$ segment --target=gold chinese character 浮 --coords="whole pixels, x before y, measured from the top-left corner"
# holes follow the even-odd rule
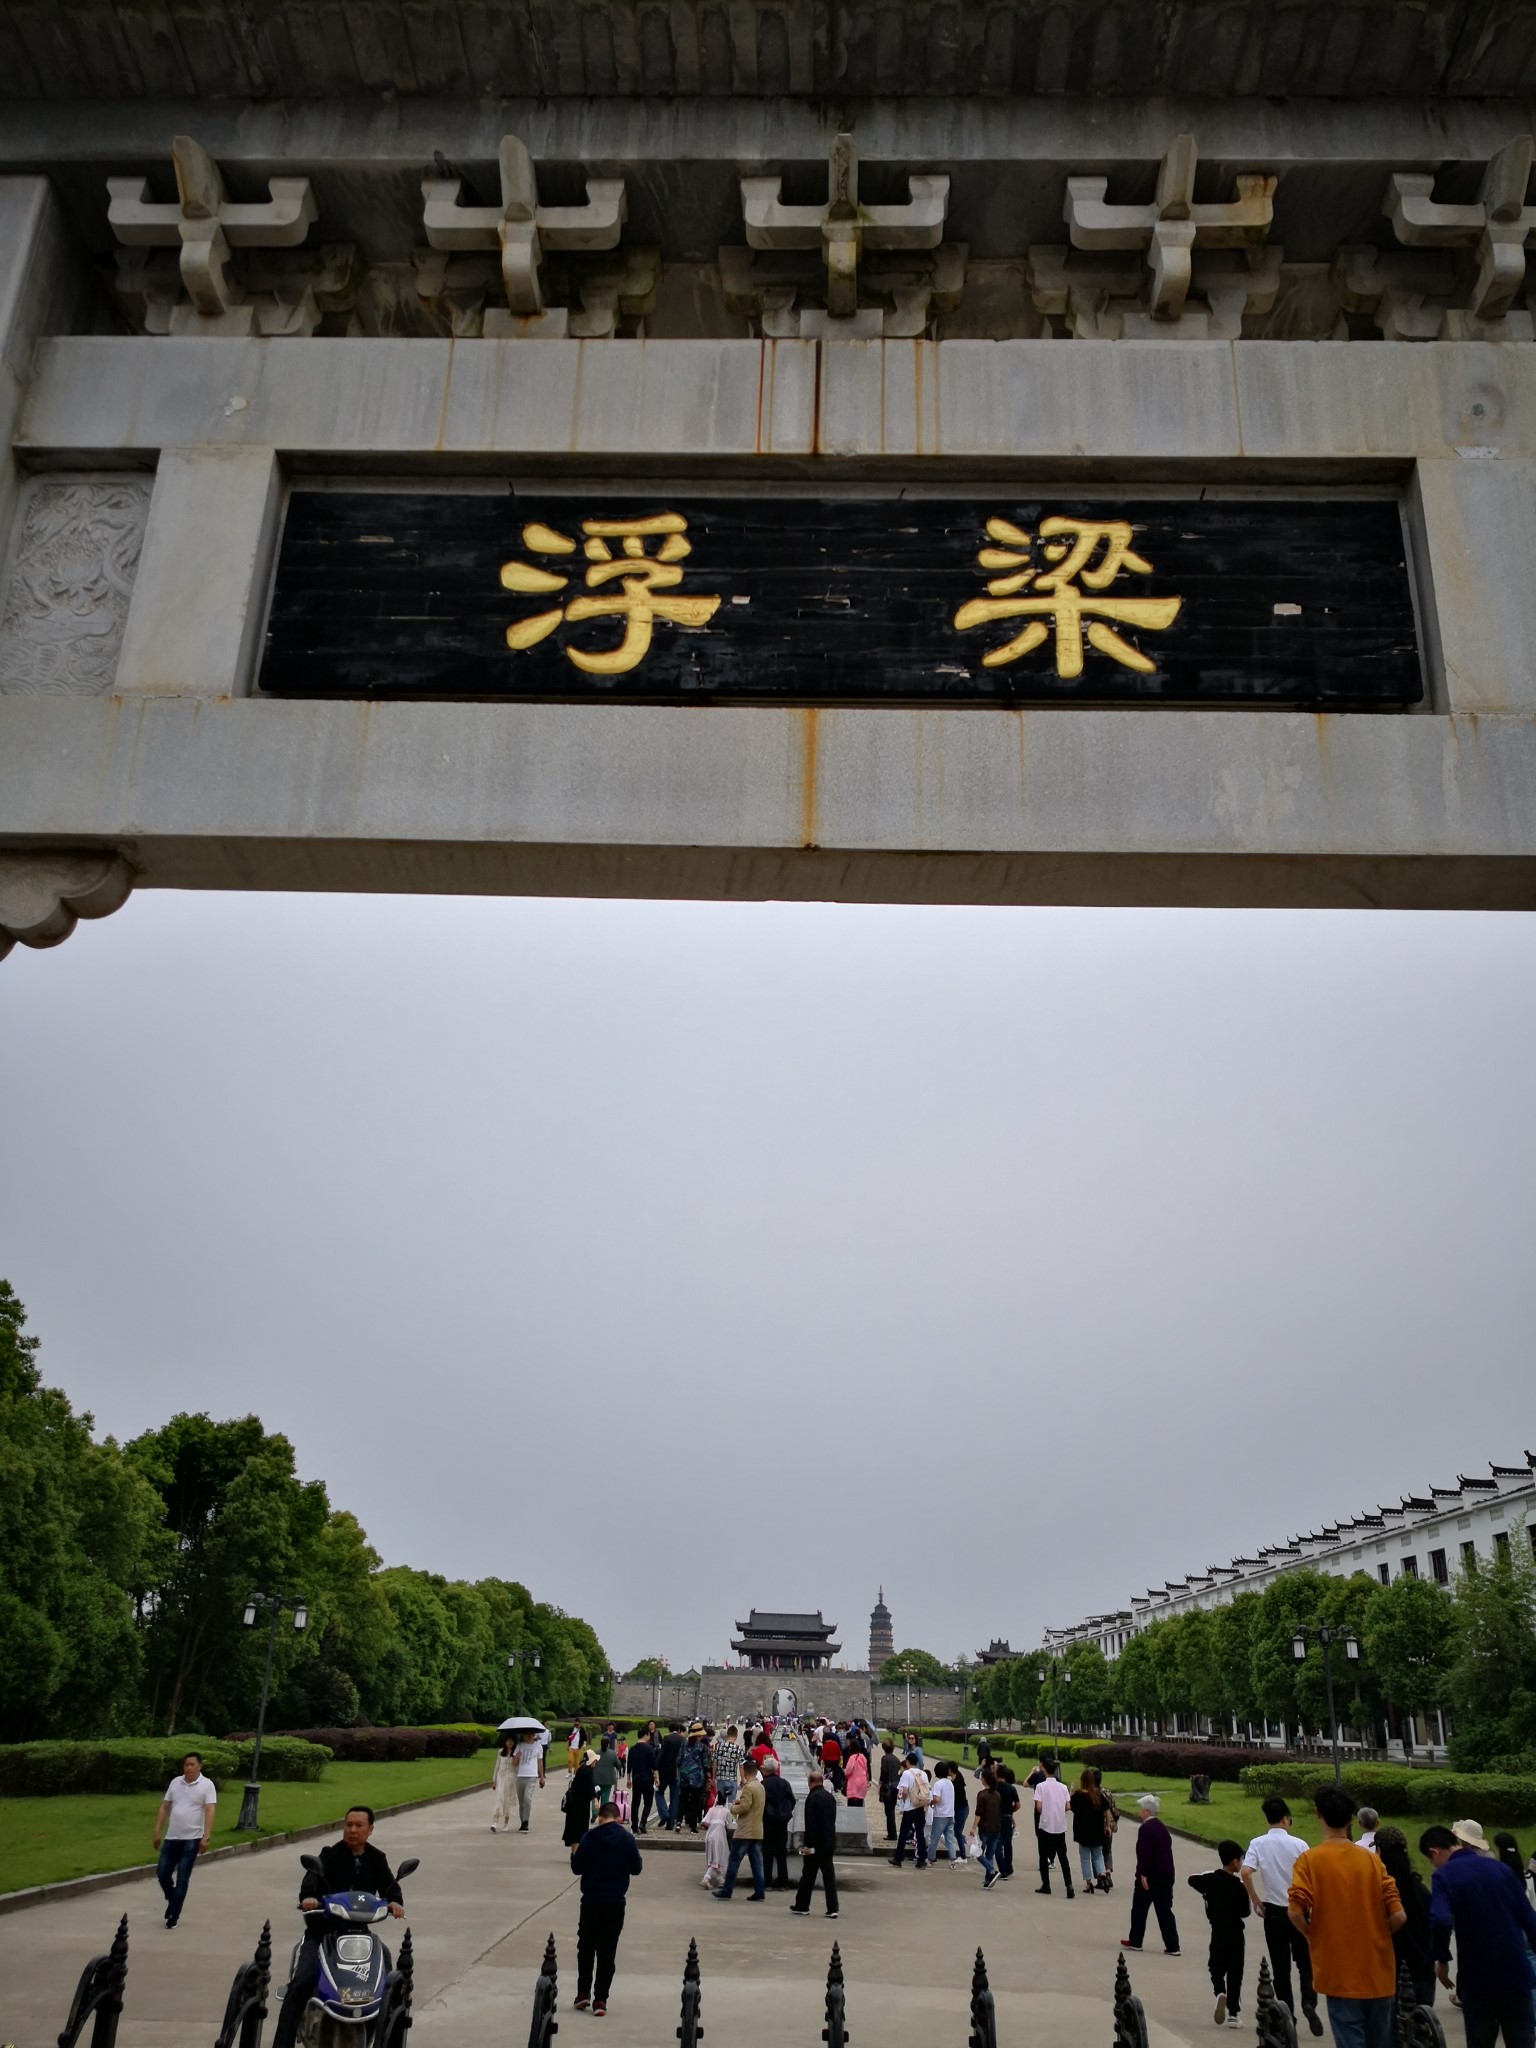
[[[982,655],[983,666],[995,667],[1016,661],[1044,643],[1054,626],[1057,674],[1068,681],[1082,675],[1085,643],[1124,666],[1140,673],[1152,673],[1157,665],[1105,621],[1157,631],[1169,628],[1183,606],[1181,597],[1103,597],[1083,594],[1104,591],[1123,570],[1150,575],[1153,565],[1132,550],[1130,522],[1089,521],[1053,516],[1041,521],[1038,534],[1040,562],[1032,559],[1032,536],[998,516],[987,520],[986,532],[1000,546],[981,548],[977,559],[981,568],[1002,572],[987,582],[988,598],[968,600],[957,609],[953,623],[958,631],[1006,619],[1027,618],[1031,621],[1017,635]]]
[[[561,625],[609,615],[623,619],[623,636],[616,646],[592,654],[568,645],[564,650],[569,661],[585,672],[616,675],[637,667],[649,650],[657,619],[688,627],[706,626],[722,601],[720,596],[688,597],[658,595],[683,582],[682,562],[692,553],[683,516],[668,512],[638,519],[581,521],[581,550],[587,562],[584,580],[589,591],[618,580],[618,588],[600,596],[576,596],[561,605],[518,621],[506,629],[506,644],[516,651],[534,646]],[[510,591],[546,594],[567,588],[573,578],[516,558],[503,564],[499,581]],[[533,554],[565,558],[577,553],[577,540],[535,521],[522,527],[523,545]],[[647,552],[647,541],[661,536],[661,544],[654,555]],[[610,540],[623,543],[617,556],[609,545]]]

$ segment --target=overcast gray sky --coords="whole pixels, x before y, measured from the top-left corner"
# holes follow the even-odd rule
[[[43,1341],[45,1374],[121,1436],[185,1408],[261,1413],[394,1561],[468,1577],[505,1572],[593,1622],[620,1667],[647,1653],[718,1662],[748,1606],[822,1608],[857,1664],[881,1581],[902,1643],[950,1657],[1002,1634],[1017,1644],[1187,1570],[1519,1452],[1536,1437],[1536,918],[923,909],[145,894],[51,953],[16,952],[0,969],[0,1259]]]

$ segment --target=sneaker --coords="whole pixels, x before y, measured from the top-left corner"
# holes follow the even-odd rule
[[[722,1890],[715,1892],[713,1896],[717,1902],[730,1902],[733,1895]]]
[[[825,1917],[830,1920],[835,1920],[839,1918],[839,1913],[835,1910],[827,1912]]]
[[[810,1910],[809,1907],[803,1907],[792,1904],[789,1908],[790,1913],[798,1916],[809,1917]]]
[[[518,1830],[520,1832],[526,1832],[530,1831],[530,1823],[521,1823]]]
[[[1128,1938],[1121,1938],[1120,1945],[1122,1948],[1131,1949],[1140,1952],[1141,1944],[1133,1942]]]
[[[1179,1958],[1181,1954],[1180,1951],[1172,1949],[1165,1949],[1165,1955],[1172,1958]]]
[[[994,1872],[984,1876],[982,1889],[985,1891],[994,1887],[998,1881],[997,1874]]]
[[[1225,2024],[1227,2017],[1227,2001],[1224,1993],[1217,1995],[1214,2012],[1214,2024],[1220,2026]]]
[[[574,2010],[579,2011],[586,2011],[589,2007],[590,2001],[588,1997],[578,1997],[574,2002]]]
[[[1240,2018],[1236,2009],[1230,2009],[1225,2024],[1229,2027],[1238,2027],[1241,2023]]]
[[[601,2017],[606,2016],[606,2002],[595,2001],[591,2009],[594,2017]]]

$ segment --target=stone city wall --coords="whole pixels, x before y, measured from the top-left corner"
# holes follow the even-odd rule
[[[824,1712],[835,1718],[863,1717],[882,1727],[905,1725],[908,1719],[906,1686],[877,1686],[868,1671],[833,1670],[803,1674],[764,1672],[742,1667],[705,1667],[699,1681],[664,1679],[658,1692],[654,1682],[620,1681],[613,1687],[611,1711],[618,1716],[655,1716],[667,1720],[702,1714],[715,1721],[770,1710],[775,1687],[786,1683],[796,1692],[801,1711]],[[959,1690],[913,1686],[910,1721],[926,1725],[957,1722],[962,1710]]]

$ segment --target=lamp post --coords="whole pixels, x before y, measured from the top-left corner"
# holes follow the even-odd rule
[[[526,1715],[524,1668],[530,1666],[535,1672],[541,1668],[541,1657],[539,1651],[533,1648],[524,1648],[509,1652],[506,1659],[507,1669],[516,1673],[517,1681],[517,1708],[519,1715]]]
[[[269,1699],[276,1638],[280,1616],[286,1610],[292,1611],[294,1632],[303,1632],[307,1627],[308,1616],[307,1601],[301,1596],[253,1592],[248,1599],[242,1617],[244,1627],[253,1628],[264,1611],[270,1615],[269,1633],[265,1659],[263,1684],[249,1780],[245,1786],[237,1828],[241,1831],[257,1831],[259,1827],[258,1812],[260,1787],[259,1772],[265,1720]]]
[[[1052,1759],[1059,1765],[1057,1746],[1057,1678],[1059,1670],[1062,1684],[1070,1686],[1071,1674],[1063,1660],[1050,1656],[1042,1667],[1037,1669],[1037,1683],[1044,1684],[1049,1677],[1050,1685],[1050,1706],[1049,1717],[1052,1742]]]
[[[912,1701],[911,1697],[912,1679],[916,1671],[915,1665],[909,1657],[898,1666],[906,1681],[906,1720],[909,1731],[912,1723]]]
[[[1360,1654],[1360,1642],[1351,1629],[1322,1625],[1314,1627],[1298,1626],[1292,1633],[1292,1658],[1298,1665],[1306,1661],[1310,1639],[1321,1643],[1323,1653],[1326,1701],[1329,1720],[1335,1786],[1341,1782],[1341,1772],[1338,1731],[1331,1667],[1331,1650],[1334,1643],[1342,1644],[1348,1662],[1357,1664]]]

